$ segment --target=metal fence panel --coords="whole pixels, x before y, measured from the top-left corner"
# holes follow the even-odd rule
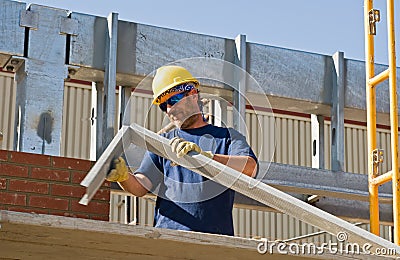
[[[87,85],[67,82],[65,84],[64,92],[62,133],[61,148],[61,156],[85,159],[90,159],[91,140],[92,114],[92,100],[91,91],[92,87]]]

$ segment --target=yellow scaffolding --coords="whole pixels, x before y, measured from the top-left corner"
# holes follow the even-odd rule
[[[400,184],[398,163],[398,123],[397,100],[396,77],[395,31],[394,26],[394,0],[387,0],[387,17],[388,39],[388,51],[389,65],[388,69],[374,76],[374,36],[376,33],[376,22],[380,21],[380,16],[379,11],[373,8],[373,0],[365,0],[364,5],[365,45],[366,77],[367,122],[368,144],[368,163],[370,206],[370,225],[372,233],[379,235],[379,215],[378,186],[392,180],[393,188],[393,210],[394,232],[394,243],[400,246],[400,226],[399,222],[400,218],[399,206],[400,200]],[[383,159],[383,150],[377,149],[376,138],[376,85],[388,79],[389,81],[390,103],[390,110],[392,170],[384,174],[379,175],[379,164]]]

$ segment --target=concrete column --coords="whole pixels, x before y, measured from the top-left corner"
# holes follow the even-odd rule
[[[60,27],[67,18],[68,14],[65,10],[55,9],[37,5],[31,5],[30,10],[25,11],[31,18],[29,28],[35,30],[26,30],[25,45],[24,55],[26,59],[24,64],[17,70],[16,74],[17,88],[16,112],[17,136],[15,146],[19,151],[53,155],[60,155],[61,141],[64,83],[68,71],[65,64],[66,54],[66,36],[61,34],[62,32]]]
[[[331,121],[331,167],[333,171],[344,171],[344,97],[344,52],[336,52],[333,56],[334,65],[333,78],[332,98]]]

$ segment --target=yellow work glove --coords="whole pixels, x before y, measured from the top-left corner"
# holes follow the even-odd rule
[[[114,163],[113,168],[108,174],[106,178],[107,181],[114,182],[122,182],[128,180],[130,174],[129,173],[128,167],[126,165],[125,161],[122,157],[118,157],[120,158],[114,160],[113,163]]]
[[[192,142],[187,141],[182,138],[176,137],[175,137],[169,141],[173,152],[176,153],[177,157],[180,158],[191,151],[194,151],[207,157],[212,159],[214,155],[209,151],[204,151],[196,144]]]

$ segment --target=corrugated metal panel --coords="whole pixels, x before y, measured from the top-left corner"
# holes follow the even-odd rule
[[[308,238],[297,240],[303,242],[307,242],[320,243],[330,241],[336,242],[336,236],[324,232],[317,228],[300,221],[293,217],[280,213],[257,210],[235,207],[233,211],[233,215],[235,230],[235,236],[250,238],[255,238],[259,237],[266,238],[271,241],[291,239],[305,235],[310,235]],[[392,239],[392,227],[390,226],[380,225],[380,231],[381,237],[390,240]],[[369,231],[369,224],[361,224],[360,227]]]
[[[90,159],[91,121],[91,86],[80,84],[66,82],[64,90],[63,116],[61,148],[61,156],[85,159]]]
[[[249,143],[259,159],[259,160],[266,161],[304,166],[311,166],[311,120],[307,118],[276,114],[265,112],[246,110],[246,124],[249,130],[250,136],[248,136]]]
[[[15,119],[16,90],[16,84],[14,80],[14,74],[2,72],[0,72],[0,130],[3,134],[3,140],[0,144],[0,149],[13,150]]]
[[[164,113],[156,106],[155,107],[152,103],[151,95],[134,92],[133,93],[130,99],[130,123],[135,123],[145,127],[150,130],[156,132],[168,123],[168,118],[166,118]]]
[[[361,126],[355,125],[345,124],[345,171],[355,173],[367,174],[368,171],[367,166],[367,159],[368,154],[367,145],[367,131],[365,126]],[[384,150],[384,161],[379,168],[381,173],[384,173],[391,169],[391,157],[390,134],[390,130],[381,129],[377,129],[377,147]]]
[[[110,198],[110,222],[115,222],[124,224],[128,224],[130,222],[127,218],[127,196],[119,193],[112,192]]]
[[[265,124],[271,129],[275,119],[275,135],[273,135],[268,139],[268,143],[264,141],[263,144],[264,151],[268,151],[268,153],[273,153],[273,146],[269,143],[272,142],[271,137],[275,139],[276,144],[275,153],[273,159],[274,162],[281,163],[305,166],[311,167],[311,162],[312,158],[311,153],[311,120],[307,118],[275,114],[273,115],[263,115],[264,126]]]
[[[138,224],[144,226],[153,226],[154,213],[155,205],[155,198],[147,197],[145,198],[140,198],[136,201],[138,201],[139,214],[138,219]]]
[[[367,151],[366,142],[367,140],[365,127],[356,126],[352,125],[350,126],[346,124],[345,127],[345,156],[346,160],[345,165],[345,171],[356,173],[367,173]]]
[[[114,135],[116,135],[119,129],[121,118],[120,119],[121,107],[121,99],[120,90],[118,89],[116,90],[115,103],[115,107],[116,105],[115,112],[114,129]]]
[[[377,147],[384,150],[384,160],[382,164],[380,165],[379,169],[381,173],[385,173],[390,170],[392,169],[391,162],[391,141],[390,130],[381,130],[381,129],[377,131]]]
[[[233,211],[235,231],[236,236],[252,238],[261,237],[274,241],[275,240],[284,240],[314,233],[319,231],[318,229],[285,214],[280,213],[257,210],[246,209],[238,207],[235,207]],[[326,234],[311,236],[310,238],[301,240],[304,242],[319,242],[323,239],[331,239],[330,235]]]
[[[330,123],[329,121],[325,121],[324,128],[324,155],[325,169],[331,169],[331,136]]]

